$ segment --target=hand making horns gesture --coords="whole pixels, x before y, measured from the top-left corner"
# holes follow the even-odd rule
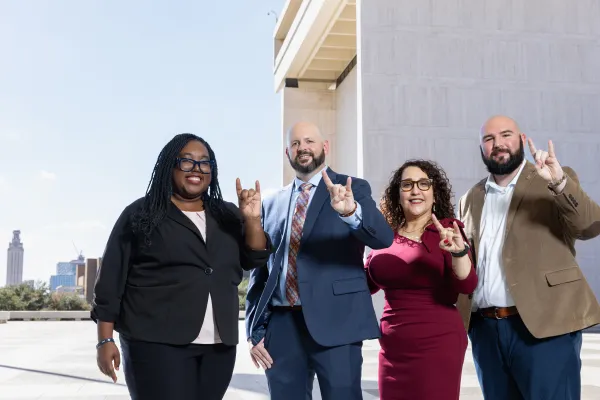
[[[539,176],[549,183],[555,183],[561,181],[564,175],[563,170],[556,157],[553,144],[551,140],[548,141],[548,151],[537,150],[532,140],[529,137],[528,142],[529,148],[534,159],[536,170]]]
[[[261,202],[260,185],[259,181],[255,181],[255,189],[242,189],[241,181],[238,177],[236,180],[236,188],[238,199],[238,203],[241,214],[244,219],[251,219],[260,218],[261,214]]]
[[[459,253],[463,251],[466,247],[460,229],[455,221],[453,221],[453,228],[447,228],[443,227],[435,215],[432,214],[432,219],[434,224],[440,235],[440,240],[439,247],[443,250],[453,253]]]
[[[334,184],[329,177],[325,169],[324,171],[323,169],[322,176],[326,186],[330,194],[331,204],[332,208],[341,215],[353,213],[357,206],[352,192],[351,185],[352,182],[350,177],[347,178],[346,186],[339,184]]]

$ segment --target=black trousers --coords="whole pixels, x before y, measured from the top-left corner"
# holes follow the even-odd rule
[[[221,400],[224,396],[232,377],[236,355],[236,346],[227,346],[223,344],[205,345],[192,344],[179,346],[139,341],[120,336],[122,352],[123,366],[127,385],[132,400]]]

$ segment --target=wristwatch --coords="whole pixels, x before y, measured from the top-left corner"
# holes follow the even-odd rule
[[[462,251],[458,252],[450,252],[450,254],[454,257],[462,257],[468,254],[470,248],[468,244],[466,243],[465,242],[465,247]]]

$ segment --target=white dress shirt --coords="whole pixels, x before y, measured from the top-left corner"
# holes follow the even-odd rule
[[[478,285],[473,295],[472,310],[475,311],[479,308],[496,307],[509,307],[515,305],[507,285],[502,256],[507,216],[516,183],[525,165],[525,160],[520,167],[517,174],[505,188],[496,184],[491,174],[488,178],[485,187],[486,191],[480,225],[480,239],[477,260]]]

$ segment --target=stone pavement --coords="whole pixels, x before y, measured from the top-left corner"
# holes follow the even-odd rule
[[[118,373],[118,383],[114,384],[97,370],[95,359],[95,326],[93,322],[40,321],[0,323],[0,399],[21,400],[45,399],[66,400],[129,400],[122,371]],[[249,358],[246,345],[242,342],[238,349],[238,357],[234,375],[225,400],[265,400],[269,398],[264,374],[255,368]],[[582,379],[584,400],[600,399],[600,334],[585,334],[582,354],[583,366]],[[365,400],[378,399],[377,384],[377,363],[378,345],[376,341],[369,341],[364,344],[364,363],[363,386]],[[469,349],[463,372],[461,399],[468,400],[482,399]],[[314,399],[319,400],[318,387],[316,383]],[[243,333],[242,320],[240,326]]]

